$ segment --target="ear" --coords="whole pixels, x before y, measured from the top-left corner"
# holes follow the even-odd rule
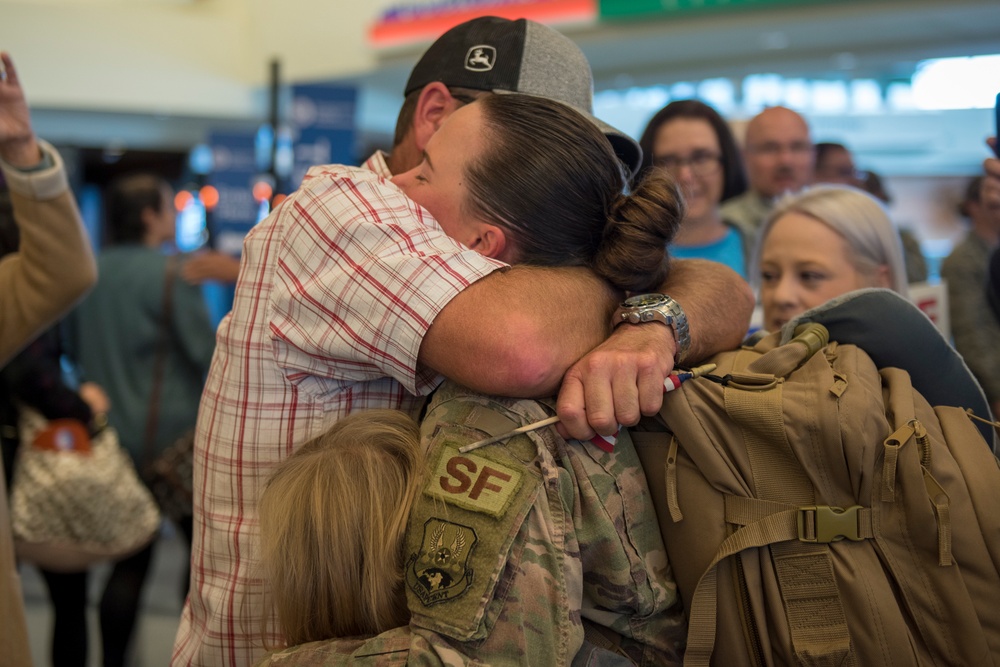
[[[147,233],[154,229],[158,222],[159,212],[150,206],[145,206],[140,213],[140,219]]]
[[[892,276],[888,265],[884,264],[881,264],[876,267],[874,277],[874,286],[892,289]]]
[[[425,149],[430,138],[450,114],[458,108],[459,104],[451,95],[447,87],[442,82],[432,82],[424,87],[420,93],[415,111],[413,125],[414,137],[417,150],[421,152]]]
[[[505,230],[498,226],[480,222],[473,231],[474,237],[465,245],[486,257],[507,261],[505,251],[509,253],[513,248],[508,244]]]

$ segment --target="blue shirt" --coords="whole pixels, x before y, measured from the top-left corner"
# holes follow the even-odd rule
[[[684,246],[673,244],[669,249],[672,256],[684,259],[704,259],[718,262],[727,265],[738,273],[746,280],[747,272],[742,238],[736,229],[729,227],[726,234],[719,240],[708,244]]]

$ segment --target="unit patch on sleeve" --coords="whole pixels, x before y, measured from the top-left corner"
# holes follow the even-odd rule
[[[478,541],[475,531],[471,528],[432,517],[424,523],[420,550],[410,556],[405,573],[407,584],[426,607],[458,597],[467,591],[473,580],[474,570],[469,565],[469,558]]]
[[[460,453],[458,448],[450,445],[443,446],[425,491],[428,495],[472,511],[484,513],[494,517],[502,516],[517,493],[523,472],[472,453]]]
[[[458,448],[482,437],[482,432],[444,419],[463,419],[468,403],[453,402],[450,414],[434,413],[437,423],[427,443],[429,466],[423,490],[415,500],[406,531],[406,558],[404,572],[408,605],[413,623],[462,642],[485,637],[493,625],[484,623],[487,608],[502,603],[494,598],[494,592],[512,558],[516,569],[524,549],[524,544],[516,542],[539,493],[543,491],[542,474],[532,457],[538,453],[537,445],[527,436],[519,436],[506,443],[463,454]]]

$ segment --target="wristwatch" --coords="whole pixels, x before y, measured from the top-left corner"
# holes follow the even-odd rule
[[[663,294],[652,293],[632,296],[623,301],[613,315],[613,327],[626,323],[635,324],[657,321],[664,323],[673,330],[676,344],[675,362],[680,362],[687,354],[690,348],[691,342],[687,318],[681,306],[671,297]]]

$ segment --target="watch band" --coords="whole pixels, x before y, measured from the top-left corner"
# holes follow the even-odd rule
[[[680,304],[666,294],[643,294],[630,297],[623,302],[616,311],[613,317],[613,326],[618,326],[625,323],[634,324],[656,321],[664,323],[673,331],[676,343],[675,363],[679,363],[685,359],[691,345],[689,327],[686,315]]]

